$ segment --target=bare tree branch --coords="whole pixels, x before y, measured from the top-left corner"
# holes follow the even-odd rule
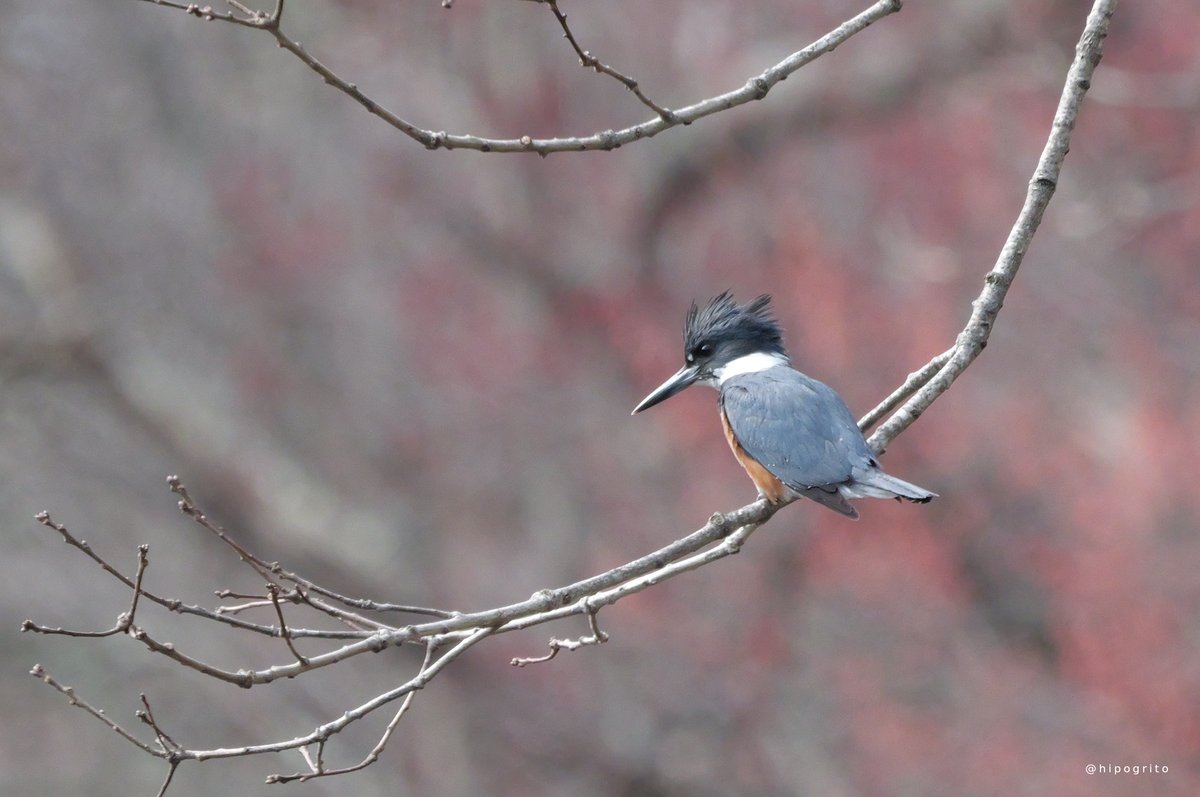
[[[301,588],[300,599],[350,624],[369,625],[378,628],[382,625],[356,615],[352,615],[308,597],[304,592],[312,592],[342,603],[353,608],[360,608],[372,611],[387,611],[428,615],[438,617],[451,617],[455,613],[432,608],[378,602],[364,599],[348,598],[284,569],[279,563],[266,561],[247,550],[221,527],[211,522],[207,517],[194,503],[187,489],[175,474],[167,477],[169,488],[180,497],[179,507],[181,511],[238,553],[239,557],[253,568],[259,576],[271,583],[275,583],[272,576],[294,583]]]
[[[205,619],[217,621],[237,628],[275,637],[281,636],[277,627],[250,622],[224,614],[220,611],[183,603],[176,599],[165,598],[142,588],[141,594],[147,599],[173,612],[191,615]],[[131,589],[135,588],[135,581],[122,573],[97,553],[86,541],[75,538],[65,526],[54,521],[47,512],[40,512],[34,518],[41,524],[58,532],[65,542],[83,553],[95,562],[106,572]],[[333,639],[360,638],[361,633],[352,631],[304,630],[293,629],[293,636],[309,636]],[[39,632],[42,628],[29,621],[22,626],[23,630]]]
[[[512,139],[492,138],[470,134],[454,134],[422,128],[402,118],[373,99],[352,82],[341,77],[286,33],[281,27],[283,3],[279,1],[273,14],[251,10],[240,3],[232,7],[239,13],[215,11],[212,7],[166,0],[141,0],[157,5],[178,9],[203,20],[224,22],[269,32],[280,47],[291,53],[326,82],[349,96],[371,113],[429,149],[468,149],[486,152],[533,152],[544,156],[554,152],[568,151],[611,150],[638,140],[652,137],[664,131],[765,97],[771,88],[805,65],[827,53],[872,24],[901,9],[903,0],[879,0],[822,37],[750,79],[740,88],[710,97],[679,109],[667,109],[651,102],[636,88],[638,82],[602,64],[578,45],[562,17],[560,23],[584,65],[621,81],[657,114],[655,118],[620,130],[604,130],[587,136],[540,138],[527,135]],[[557,3],[549,3],[558,18]]]
[[[179,508],[182,512],[234,550],[242,561],[248,564],[262,580],[274,583],[271,577],[272,564],[262,560],[244,548],[218,525],[212,523],[204,513],[196,506],[186,488],[177,475],[171,475],[166,478],[170,489],[180,497]]]
[[[751,532],[781,508],[760,500],[726,516],[714,515],[705,526],[693,534],[644,557],[587,580],[555,590],[542,590],[527,601],[483,612],[457,614],[449,618],[419,625],[358,632],[359,641],[311,658],[302,657],[289,642],[294,661],[258,671],[222,669],[176,649],[172,643],[159,641],[131,622],[126,632],[152,651],[213,678],[247,688],[341,661],[352,656],[407,642],[423,642],[426,652],[425,660],[413,679],[372,699],[306,735],[263,744],[205,750],[184,747],[168,736],[152,715],[146,697],[138,717],[153,729],[159,744],[157,750],[104,716],[104,712],[77,698],[71,688],[61,686],[38,665],[33,673],[143,750],[172,764],[165,783],[169,783],[179,762],[263,754],[320,746],[348,725],[395,700],[404,700],[378,745],[359,764],[340,770],[325,770],[319,753],[309,773],[273,776],[272,783],[356,771],[375,761],[416,693],[453,660],[486,637],[580,614],[587,617],[592,635],[575,640],[558,640],[551,647],[570,649],[603,642],[608,638],[595,621],[599,609],[669,578],[737,552]],[[81,541],[75,541],[65,527],[40,514],[39,519],[124,582],[128,580]],[[286,641],[308,629],[290,629],[280,616],[280,632]],[[230,546],[251,560],[264,561],[240,546]],[[434,661],[433,652],[447,643],[453,646]],[[276,599],[267,598],[279,615],[283,613]],[[210,619],[222,619],[216,612],[209,612]],[[192,502],[194,515],[204,515]],[[702,550],[719,539],[719,545]]]
[[[103,710],[94,707],[84,700],[76,695],[73,688],[60,683],[55,679],[39,664],[34,664],[29,673],[67,697],[69,704],[80,708],[102,722],[112,730],[145,752],[157,757],[165,757],[164,751],[155,749],[139,739],[131,733],[108,718]]]
[[[938,397],[944,393],[985,348],[996,318],[1056,188],[1083,97],[1090,87],[1092,75],[1102,56],[1103,44],[1117,0],[1096,0],[1088,17],[1055,114],[1050,135],[1031,178],[1024,204],[993,269],[986,275],[984,288],[972,304],[973,312],[965,327],[958,337],[949,358],[925,384],[867,440],[875,451],[882,452],[893,439],[914,422]],[[944,354],[916,373],[923,373]]]

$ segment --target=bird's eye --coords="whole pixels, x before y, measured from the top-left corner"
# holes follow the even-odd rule
[[[697,347],[696,352],[697,356],[706,357],[712,355],[714,349],[711,343],[703,343]]]

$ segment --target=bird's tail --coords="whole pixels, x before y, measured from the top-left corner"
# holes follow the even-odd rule
[[[918,503],[926,503],[939,496],[935,493],[890,475],[877,468],[871,468],[864,472],[855,473],[853,481],[841,487],[841,494],[849,498],[891,498],[902,499]]]

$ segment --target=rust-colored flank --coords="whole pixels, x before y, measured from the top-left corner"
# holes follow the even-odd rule
[[[722,424],[726,438],[736,458],[753,482],[761,495],[765,497],[773,503],[778,503],[784,498],[788,488],[762,465],[750,456],[737,441],[724,412],[720,412]]]

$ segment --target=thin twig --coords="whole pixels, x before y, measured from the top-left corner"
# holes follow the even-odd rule
[[[311,772],[320,772],[324,770],[323,757],[323,752],[324,742],[319,742],[317,754],[314,758],[306,746],[298,748],[298,751],[309,767]]]
[[[241,18],[230,12],[221,12],[214,9],[209,5],[202,5],[190,2],[181,2],[177,0],[142,0],[152,4],[177,9],[197,18],[207,21],[220,21],[247,27],[256,28],[261,27],[261,23],[256,18]]]
[[[243,13],[249,18],[257,18],[258,12],[250,8],[237,0],[225,0],[226,4]]]
[[[672,111],[661,106],[649,99],[640,89],[638,81],[605,64],[580,46],[567,22],[567,15],[560,10],[557,0],[544,0],[551,10],[563,31],[563,35],[572,46],[579,58],[581,66],[592,69],[598,73],[608,75],[620,82],[644,104],[666,122],[672,121],[674,115]]]
[[[36,664],[30,669],[30,674],[39,679],[67,697],[69,704],[80,708],[100,721],[125,739],[151,755],[161,758],[167,757],[166,751],[158,750],[139,739],[130,732],[107,717],[104,711],[91,706],[88,702],[77,696],[73,687],[66,686],[58,682],[39,664]]]
[[[142,590],[143,578],[149,564],[148,556],[149,544],[140,544],[138,548],[138,559],[130,608],[118,623],[118,627],[126,632],[133,624]]]
[[[905,381],[888,396],[858,421],[859,428],[864,432],[897,407],[914,392],[928,382],[944,365],[953,353],[954,349],[952,348],[936,356],[921,368],[914,372],[909,374]]]
[[[233,593],[228,590],[218,590],[213,593],[219,598],[225,599],[232,598],[246,600],[245,603],[233,605],[223,605],[216,607],[214,611],[223,615],[231,615],[271,605],[273,603],[268,599],[261,599],[251,595]]]
[[[279,568],[275,571],[281,580],[290,581],[305,590],[342,603],[347,606],[367,611],[407,613],[444,618],[454,618],[459,612],[434,608],[349,597],[317,584],[294,573]]]
[[[302,590],[295,590],[288,593],[296,596],[296,600],[328,615],[359,631],[361,636],[367,636],[380,630],[393,629],[393,625],[374,620],[332,605],[311,596]]]
[[[179,510],[234,550],[264,581],[273,582],[271,575],[272,564],[261,559],[246,549],[221,527],[211,522],[205,514],[192,499],[187,489],[176,475],[166,477],[170,490],[180,496]]]
[[[24,620],[20,630],[50,635],[61,635],[85,638],[98,638],[127,633],[133,625],[139,599],[142,593],[143,576],[148,566],[148,545],[143,544],[138,547],[137,568],[133,585],[133,594],[130,607],[126,612],[118,616],[116,623],[111,629],[97,632],[71,630],[58,627],[50,627],[39,625],[28,619]],[[46,521],[50,522],[47,514]]]
[[[143,692],[139,697],[144,709],[136,712],[136,716],[153,730],[160,745],[166,752],[177,751],[182,748],[157,722],[153,715],[147,696]]]
[[[308,661],[296,648],[293,643],[291,635],[288,630],[281,606],[279,600],[279,586],[274,583],[267,583],[266,588],[276,612],[282,637],[288,648],[295,657],[300,665],[307,666]]]
[[[555,658],[560,650],[572,651],[582,647],[602,644],[608,641],[609,635],[598,627],[598,608],[594,607],[586,597],[583,601],[583,607],[586,614],[591,634],[571,639],[560,639],[552,637],[548,644],[550,650],[547,654],[537,657],[518,657],[511,660],[511,665],[517,667],[525,667],[531,664],[546,662]]]
[[[156,795],[156,797],[164,797],[164,796],[172,781],[175,773],[180,763],[180,760],[171,760],[169,763],[169,768],[164,780],[159,790]]]

